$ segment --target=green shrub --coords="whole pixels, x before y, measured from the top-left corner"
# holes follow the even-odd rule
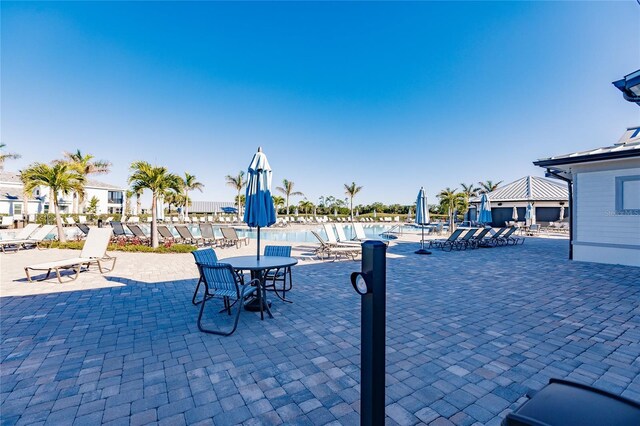
[[[160,246],[155,249],[149,246],[140,244],[125,244],[125,245],[114,243],[110,243],[107,249],[109,251],[140,252],[145,253],[189,253],[198,249],[195,246],[183,244],[175,244],[168,246]],[[82,250],[85,241],[71,241],[63,243],[56,241],[52,241],[48,243],[48,247],[52,248]]]

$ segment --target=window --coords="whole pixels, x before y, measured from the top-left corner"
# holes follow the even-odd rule
[[[21,215],[22,213],[22,204],[20,203],[16,203],[14,204],[13,213],[15,215]]]
[[[108,191],[108,203],[111,204],[122,204],[123,202],[123,192],[121,191]]]
[[[636,175],[634,176],[628,176],[616,177],[616,195],[615,200],[616,206],[615,206],[617,214],[628,215],[640,215],[640,175]]]

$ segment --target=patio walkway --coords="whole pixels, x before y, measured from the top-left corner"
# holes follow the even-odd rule
[[[0,397],[2,424],[161,424],[358,424],[359,390],[359,298],[348,282],[348,274],[359,269],[359,262],[301,263],[294,271],[293,305],[274,302],[272,320],[260,321],[257,314],[243,313],[236,334],[225,338],[198,333],[195,321],[198,309],[190,304],[196,274],[191,255],[158,255],[119,253],[116,270],[104,277],[92,272],[83,274],[78,283],[96,282],[96,288],[38,295],[1,297]],[[389,250],[398,256],[388,259],[387,424],[497,425],[508,410],[518,405],[527,389],[540,389],[550,377],[572,378],[640,401],[640,271],[636,268],[567,261],[567,241],[529,238],[523,246],[445,253],[436,250],[432,256],[413,256],[416,244],[399,243]],[[42,283],[11,282],[24,277],[17,272],[41,253],[34,250],[0,256],[3,284],[37,286]],[[208,318],[225,318],[212,306]]]

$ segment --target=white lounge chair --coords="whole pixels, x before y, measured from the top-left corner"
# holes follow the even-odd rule
[[[333,229],[333,226],[329,224],[323,224],[323,227],[327,236],[327,240],[329,244],[338,247],[356,247],[354,246],[360,247],[361,245],[360,243],[351,241],[339,241]],[[337,227],[340,224],[336,224]]]
[[[38,281],[42,281],[48,279],[52,271],[55,271],[58,281],[62,284],[62,279],[60,274],[60,270],[65,269],[73,269],[76,273],[70,281],[76,280],[83,266],[89,267],[92,264],[97,264],[99,269],[100,273],[104,273],[102,266],[103,262],[112,262],[109,272],[114,269],[116,261],[116,257],[109,256],[106,252],[112,233],[111,228],[92,228],[87,236],[82,250],[79,257],[68,259],[38,264],[25,267],[25,271],[28,281],[32,282],[29,271],[47,271],[46,276]]]
[[[82,224],[86,224],[87,222],[87,217],[83,215],[81,215],[80,217],[79,215],[79,219],[78,223]]]
[[[74,226],[76,223],[76,221],[72,218],[74,217],[69,216],[65,218],[66,224],[70,226]]]
[[[6,246],[15,246],[17,252],[25,243],[29,238],[40,226],[36,224],[27,224],[24,228],[20,229],[12,238],[4,240],[0,240],[0,248],[4,254]]]
[[[356,246],[336,246],[326,241],[319,235],[314,230],[309,231],[314,235],[321,245],[315,250],[316,255],[322,260],[332,257],[334,262],[338,257],[343,256],[355,260],[361,254],[362,250],[360,245]]]

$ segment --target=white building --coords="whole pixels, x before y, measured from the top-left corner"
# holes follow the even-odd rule
[[[94,196],[98,199],[97,214],[122,213],[124,201],[124,189],[116,186],[88,179],[85,188],[85,208]],[[18,216],[22,216],[25,210],[24,205],[23,186],[17,173],[0,172],[0,214]],[[33,215],[37,213],[45,213],[49,211],[49,188],[41,186],[35,189],[28,201],[28,215]],[[61,213],[72,213],[73,196],[59,194],[59,204]]]
[[[534,164],[547,169],[547,175],[569,182],[571,211],[571,247],[570,257],[576,260],[615,264],[640,266],[640,127],[634,127],[626,130],[618,143],[610,146],[537,160]]]
[[[533,222],[543,225],[560,220],[560,213],[565,218],[568,214],[568,190],[566,184],[558,181],[535,176],[525,176],[513,182],[499,187],[495,190],[487,194],[491,205],[492,221],[491,225],[497,227],[506,226],[506,222],[512,221],[525,222],[525,215],[528,204],[532,204],[533,212]],[[480,201],[480,196],[470,198],[470,208],[469,212],[470,218],[475,219]],[[515,206],[517,214],[517,221],[512,212]]]

